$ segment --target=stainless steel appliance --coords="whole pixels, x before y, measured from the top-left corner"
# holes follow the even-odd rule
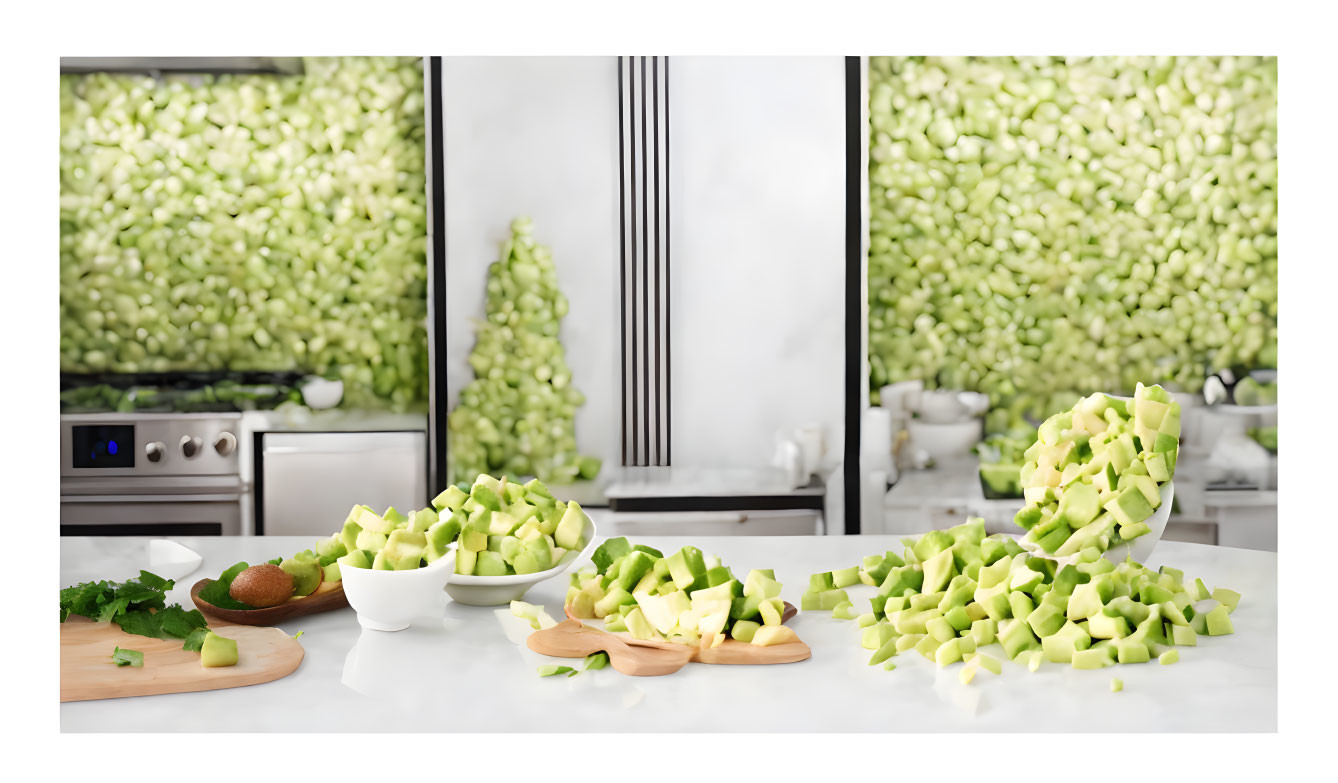
[[[403,511],[423,507],[428,501],[428,472],[426,432],[417,431],[309,432],[258,432],[255,436],[255,533],[265,535],[306,535],[325,538],[340,527],[354,504],[367,504],[379,512],[392,505]]]
[[[133,414],[74,414],[61,416],[61,493],[60,522],[62,535],[237,535],[241,533],[241,506],[248,489],[239,469],[238,448],[240,413],[171,414]]]

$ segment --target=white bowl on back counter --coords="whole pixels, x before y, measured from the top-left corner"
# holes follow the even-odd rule
[[[493,576],[462,575],[454,573],[454,565],[445,584],[445,590],[455,602],[475,606],[501,606],[522,598],[529,589],[539,583],[566,573],[589,549],[595,537],[595,524],[589,519],[580,538],[580,548],[567,551],[553,568],[534,573]]]
[[[455,554],[454,549],[432,563],[417,569],[394,571],[352,567],[341,567],[341,574],[344,592],[362,627],[377,631],[398,631],[407,628],[415,618],[431,613],[437,609],[439,593],[454,570]]]

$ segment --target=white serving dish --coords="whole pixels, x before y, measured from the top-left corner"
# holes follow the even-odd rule
[[[912,446],[916,449],[921,450],[937,461],[970,454],[973,448],[983,438],[983,423],[981,419],[973,418],[963,421],[948,423],[933,423],[913,418],[906,424]]]
[[[377,631],[398,631],[407,628],[415,618],[432,612],[437,605],[439,593],[454,570],[454,549],[437,561],[416,570],[391,571],[349,567],[340,567],[344,592],[362,627]]]
[[[304,403],[311,409],[326,409],[335,407],[341,401],[344,389],[342,380],[328,380],[317,377],[313,377],[305,382],[301,388]]]
[[[579,558],[590,548],[595,536],[595,523],[591,519],[581,537],[581,549],[568,551],[553,568],[536,573],[499,576],[484,576],[455,574],[452,569],[444,586],[446,591],[455,602],[473,606],[499,606],[508,604],[514,600],[520,600],[530,588],[539,583],[566,573]]]

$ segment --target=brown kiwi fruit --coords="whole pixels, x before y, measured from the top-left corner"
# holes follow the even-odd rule
[[[294,577],[276,565],[262,564],[249,567],[236,576],[230,586],[229,593],[232,598],[257,608],[267,608],[284,603],[293,594],[294,584]]]

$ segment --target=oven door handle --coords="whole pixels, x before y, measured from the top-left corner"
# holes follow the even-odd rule
[[[200,503],[221,502],[234,503],[240,501],[241,496],[235,492],[225,494],[202,494],[128,495],[124,494],[114,495],[63,495],[60,499],[60,503],[78,503],[82,504],[101,503]]]

